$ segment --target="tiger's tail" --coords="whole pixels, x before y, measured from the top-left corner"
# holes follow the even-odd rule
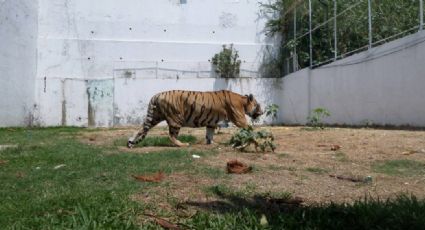
[[[148,108],[147,115],[145,118],[141,129],[132,136],[134,137],[129,138],[127,145],[130,148],[141,141],[145,138],[149,130],[163,120],[160,115],[160,112],[158,106],[158,100],[159,94],[158,94],[154,96],[153,96],[149,103]]]

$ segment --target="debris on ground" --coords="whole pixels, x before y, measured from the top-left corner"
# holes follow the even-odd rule
[[[339,145],[332,145],[331,148],[332,151],[335,151],[340,149],[342,147]]]
[[[61,168],[67,165],[64,164],[61,164],[54,167],[55,171],[56,170]]]
[[[261,216],[260,223],[260,225],[265,226],[269,225],[268,224],[268,222],[266,217],[263,213]]]
[[[0,145],[0,151],[5,150],[9,148],[17,148],[18,146],[19,145],[8,144],[6,145]]]
[[[157,172],[157,173],[150,175],[132,175],[132,177],[139,181],[146,182],[159,182],[163,180],[164,178],[165,177],[163,172]]]
[[[170,222],[162,218],[160,218],[154,215],[150,214],[144,214],[144,215],[149,217],[153,219],[156,223],[165,229],[176,230],[180,230],[181,228],[177,225]]]
[[[228,173],[243,174],[248,173],[252,171],[252,167],[245,164],[236,160],[232,160],[228,162],[227,163],[227,171]]]
[[[403,155],[411,155],[417,153],[419,153],[421,151],[411,150],[409,151],[402,152]]]
[[[329,145],[325,144],[318,144],[317,147],[329,147],[331,151],[336,151],[342,148],[341,147],[340,145],[333,144]]]
[[[16,172],[15,176],[17,177],[15,178],[22,178],[26,176],[23,172]]]
[[[194,154],[193,153],[192,158],[199,159],[201,157],[198,155]]]
[[[8,160],[0,160],[0,165],[8,163]]]
[[[366,177],[366,178],[358,176],[349,176],[337,175],[331,174],[328,176],[342,180],[345,180],[353,182],[369,182],[373,179],[372,178],[371,176]]]

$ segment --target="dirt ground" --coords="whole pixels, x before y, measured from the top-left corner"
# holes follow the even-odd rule
[[[389,198],[401,193],[413,194],[421,198],[425,198],[425,175],[423,170],[419,173],[405,176],[387,174],[377,171],[373,165],[393,160],[409,160],[425,163],[425,131],[385,130],[341,128],[328,128],[324,130],[309,131],[302,127],[256,127],[255,129],[265,129],[271,131],[275,137],[275,141],[278,146],[275,152],[257,153],[251,149],[247,152],[239,152],[225,144],[236,130],[235,128],[222,129],[221,133],[214,136],[215,145],[204,145],[205,129],[196,129],[186,128],[182,129],[181,134],[190,134],[197,137],[198,143],[186,148],[190,151],[201,150],[210,150],[215,153],[195,159],[198,166],[215,168],[225,173],[226,162],[235,159],[255,167],[252,173],[247,174],[212,177],[194,173],[188,171],[168,175],[162,185],[155,187],[148,191],[143,191],[134,195],[134,199],[147,202],[160,200],[166,194],[174,199],[185,202],[207,202],[216,199],[204,189],[212,186],[223,184],[236,190],[275,193],[289,192],[294,196],[302,197],[306,204],[334,202],[350,202],[369,196],[377,198]],[[83,133],[82,140],[97,145],[107,145],[113,143],[115,139],[123,139],[131,135],[136,129],[118,129]],[[124,142],[120,150],[142,154],[153,154],[157,151],[176,147],[138,147],[130,150],[124,147]],[[329,176],[332,175],[342,176],[352,178],[365,178],[369,176],[373,179],[369,183],[355,182]],[[159,127],[152,130],[148,135],[167,135],[167,127]],[[331,145],[338,145],[342,148],[335,151],[331,150]],[[170,205],[164,201],[163,206]]]

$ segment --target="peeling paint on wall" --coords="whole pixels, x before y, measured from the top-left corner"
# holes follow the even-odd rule
[[[88,101],[88,126],[109,126],[113,125],[113,98],[114,84],[113,80],[87,80],[86,85],[87,89]]]

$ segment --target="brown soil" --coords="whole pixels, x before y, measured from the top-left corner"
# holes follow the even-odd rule
[[[331,128],[323,130],[308,131],[301,127],[261,127],[271,131],[275,137],[275,141],[278,146],[274,153],[256,153],[251,146],[247,152],[239,152],[224,144],[236,130],[235,128],[222,129],[221,134],[216,134],[214,138],[216,143],[212,145],[204,145],[205,129],[182,129],[181,134],[190,134],[196,136],[199,142],[187,148],[202,150],[213,150],[218,153],[196,159],[198,166],[213,167],[225,171],[227,161],[236,160],[254,167],[253,173],[245,174],[232,174],[223,178],[213,178],[203,175],[190,173],[190,169],[186,172],[167,175],[161,185],[134,195],[134,199],[149,203],[154,202],[164,210],[176,210],[176,205],[169,201],[170,197],[178,201],[177,203],[189,201],[205,202],[218,199],[206,192],[206,188],[220,184],[239,190],[253,189],[257,192],[269,192],[274,193],[289,192],[296,196],[302,197],[306,203],[349,202],[368,196],[383,198],[389,198],[401,193],[410,193],[425,199],[425,178],[423,174],[408,176],[393,176],[375,172],[372,167],[374,163],[389,160],[397,160],[408,159],[425,163],[425,131],[380,130],[372,129]],[[84,142],[96,145],[111,145],[117,139],[130,136],[136,129],[115,129],[90,132],[84,132],[81,137]],[[125,149],[125,141],[119,149],[128,152],[148,154],[175,147],[137,147],[131,150]],[[160,127],[152,130],[148,135],[167,135],[167,128]],[[371,183],[363,183],[341,178],[364,178],[368,176],[372,178]]]

